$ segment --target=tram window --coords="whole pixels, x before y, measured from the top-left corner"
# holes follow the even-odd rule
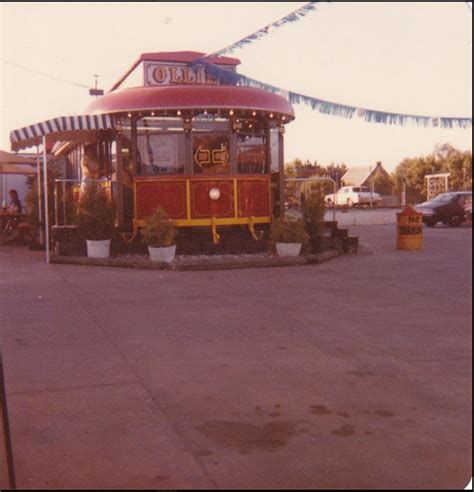
[[[270,152],[271,172],[279,172],[279,158],[280,154],[279,143],[279,134],[277,128],[271,128],[270,131]]]
[[[238,172],[244,174],[262,174],[266,173],[266,137],[259,135],[239,134],[237,138],[238,164]]]
[[[193,135],[193,169],[195,174],[230,174],[230,156],[229,152],[230,146],[230,139],[228,134],[198,135]]]
[[[210,114],[206,115],[205,114],[201,114],[194,117],[192,121],[192,125],[193,133],[225,133],[229,132],[229,120],[225,118],[215,115]]]
[[[184,173],[184,158],[180,154],[184,147],[184,136],[175,134],[138,134],[137,139],[137,147],[141,164],[142,174],[148,175],[171,174],[180,174]]]
[[[151,117],[147,118],[143,118],[137,122],[137,143],[138,159],[141,165],[141,174],[148,175],[175,174],[180,174],[184,173],[184,167],[185,157],[184,153],[185,145],[183,125],[181,118],[158,118]]]

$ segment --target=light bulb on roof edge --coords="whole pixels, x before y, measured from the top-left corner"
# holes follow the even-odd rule
[[[229,113],[230,116],[234,115],[234,111],[232,110],[230,110]]]
[[[181,115],[181,111],[179,109],[177,112],[178,117],[179,116]]]

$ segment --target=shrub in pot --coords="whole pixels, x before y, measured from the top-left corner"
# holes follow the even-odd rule
[[[309,237],[305,229],[305,225],[303,220],[276,219],[273,223],[270,235],[271,243],[275,246],[278,256],[298,256],[303,248],[305,249],[309,239]]]
[[[75,219],[79,236],[86,241],[88,256],[98,258],[106,258],[110,256],[110,243],[114,231],[116,216],[116,210],[114,205],[104,191],[98,186],[90,186],[81,194]]]
[[[324,221],[326,209],[325,196],[324,188],[320,185],[314,183],[304,191],[302,198],[302,208],[305,224],[307,231],[310,235],[315,234],[324,226]]]
[[[175,258],[176,248],[175,240],[177,231],[175,226],[164,210],[160,207],[149,217],[147,218],[145,227],[141,231],[141,235],[148,248],[151,260],[159,262],[170,263]]]
[[[318,237],[332,236],[332,230],[327,227],[324,220],[326,211],[325,194],[324,187],[319,184],[312,183],[304,192],[302,198],[302,208],[305,227],[310,239],[310,248],[313,253],[317,251],[318,247]]]

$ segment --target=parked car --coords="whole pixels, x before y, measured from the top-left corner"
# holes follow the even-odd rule
[[[358,205],[370,205],[371,201],[373,205],[378,204],[382,198],[380,194],[371,192],[369,188],[364,187],[344,186],[338,190],[336,194],[330,194],[325,196],[326,204],[330,206],[334,205],[337,206],[347,206],[352,207]]]
[[[448,192],[437,195],[434,199],[420,204],[414,207],[418,212],[423,213],[423,222],[430,227],[434,227],[440,222],[453,227],[457,227],[467,220],[472,220],[472,192]]]

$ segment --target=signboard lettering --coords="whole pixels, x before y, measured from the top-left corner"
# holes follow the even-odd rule
[[[422,227],[420,226],[400,226],[399,233],[400,235],[407,236],[411,235],[418,236],[422,235]]]
[[[216,85],[220,83],[208,74],[204,67],[193,68],[186,64],[153,62],[144,62],[144,86],[175,85],[192,85],[196,84],[205,85]],[[232,70],[232,68],[224,67],[228,70]]]

